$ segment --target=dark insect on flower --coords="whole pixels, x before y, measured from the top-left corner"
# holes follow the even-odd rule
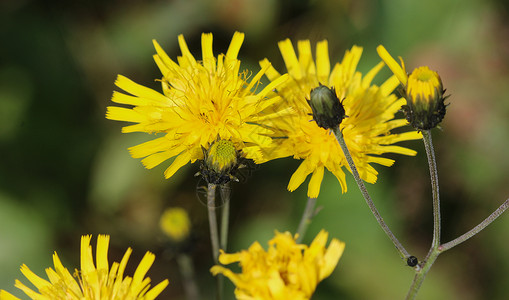
[[[418,263],[418,259],[414,256],[409,256],[407,259],[407,265],[411,267],[413,267],[417,265]]]

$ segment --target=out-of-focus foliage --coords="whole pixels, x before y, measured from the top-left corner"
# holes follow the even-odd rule
[[[194,231],[190,252],[194,256],[203,296],[213,289],[213,277],[207,272],[211,265],[206,210],[197,187],[205,185],[196,174],[197,164],[186,167],[168,181],[161,175],[166,166],[146,171],[139,161],[130,157],[126,148],[150,139],[146,134],[121,135],[120,124],[104,119],[105,108],[109,104],[117,73],[124,75],[144,85],[160,91],[159,74],[152,57],[154,51],[151,40],[156,38],[173,59],[178,55],[177,34],[184,34],[193,54],[200,57],[200,32],[214,32],[214,53],[225,51],[235,30],[246,32],[246,39],[239,55],[243,65],[256,72],[259,60],[268,57],[280,71],[284,69],[276,42],[288,37],[292,39],[329,40],[331,61],[336,61],[354,44],[365,47],[359,70],[366,72],[379,61],[374,47],[381,43],[395,56],[402,55],[409,69],[426,64],[440,73],[451,103],[440,130],[434,130],[443,208],[443,240],[447,241],[461,234],[482,220],[509,195],[509,158],[506,153],[509,146],[509,31],[507,4],[503,1],[461,0],[408,1],[404,0],[278,1],[274,0],[78,1],[45,2],[27,0],[0,2],[0,231],[0,287],[21,296],[13,286],[15,278],[20,278],[19,266],[24,262],[38,275],[51,265],[51,253],[57,249],[66,266],[79,266],[79,245],[75,242],[80,235],[103,233],[113,235],[109,260],[119,259],[127,246],[134,246],[133,260],[139,260],[146,250],[156,252],[157,259],[149,275],[155,283],[169,277],[171,283],[160,299],[184,299],[183,290],[173,252],[165,251],[163,234],[158,231],[158,219],[166,206],[181,206],[189,210]],[[348,174],[349,191],[341,196],[339,184],[330,176],[325,177],[318,203],[323,209],[315,218],[308,232],[311,238],[322,228],[346,243],[346,250],[335,272],[319,285],[313,299],[402,299],[414,274],[401,260],[374,220]],[[509,216],[505,215],[476,237],[440,257],[426,279],[419,299],[506,299],[509,268],[507,233]],[[287,181],[299,162],[285,159],[258,166],[246,182],[233,184],[230,253],[245,248],[257,239],[263,245],[275,231],[295,231],[306,200],[304,187],[293,193],[286,192]],[[432,221],[429,178],[422,143],[415,141],[403,145],[420,151],[417,157],[397,157],[394,168],[377,168],[381,173],[377,184],[368,187],[383,216],[412,254],[423,259],[430,245]],[[381,75],[390,76],[387,68]]]

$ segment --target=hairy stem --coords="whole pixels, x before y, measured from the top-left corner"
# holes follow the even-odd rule
[[[475,235],[481,231],[499,217],[503,213],[509,208],[509,199],[508,199],[500,206],[489,216],[479,224],[469,231],[468,232],[453,240],[438,247],[441,252],[446,251],[462,243]]]
[[[392,232],[384,221],[377,209],[369,194],[363,181],[360,176],[345,142],[341,131],[337,125],[333,130],[335,136],[342,149],[345,156],[350,167],[351,171],[360,190],[366,202],[374,216],[383,230],[393,243],[402,258],[406,259],[410,256],[404,247],[398,240]]]
[[[311,221],[315,214],[315,207],[317,199],[308,197],[305,210],[304,211],[297,230],[298,238],[297,236],[296,242],[299,243],[303,240],[304,236]]]

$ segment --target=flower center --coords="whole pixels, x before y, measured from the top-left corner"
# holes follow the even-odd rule
[[[227,140],[218,140],[211,145],[207,156],[207,163],[214,171],[219,172],[225,171],[225,170],[234,166],[237,162],[237,153],[236,149],[234,145],[231,141]]]
[[[426,66],[415,69],[410,75],[408,79],[407,88],[407,92],[413,102],[419,101],[423,101],[427,102],[435,100],[438,94],[442,92],[442,86],[441,81],[439,75],[435,72],[431,70]]]

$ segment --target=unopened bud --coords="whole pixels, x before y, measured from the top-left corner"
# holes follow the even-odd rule
[[[310,100],[307,101],[312,110],[313,114],[313,119],[319,127],[326,129],[331,129],[337,127],[345,117],[345,111],[342,104],[336,95],[334,88],[330,88],[324,85],[321,85],[311,90],[310,95]]]
[[[415,69],[409,76],[405,90],[405,96],[407,100],[407,104],[403,108],[406,113],[406,117],[409,123],[415,128],[419,130],[428,130],[434,128],[441,122],[445,115],[446,111],[444,92],[440,76],[434,71],[430,70],[426,65]]]

